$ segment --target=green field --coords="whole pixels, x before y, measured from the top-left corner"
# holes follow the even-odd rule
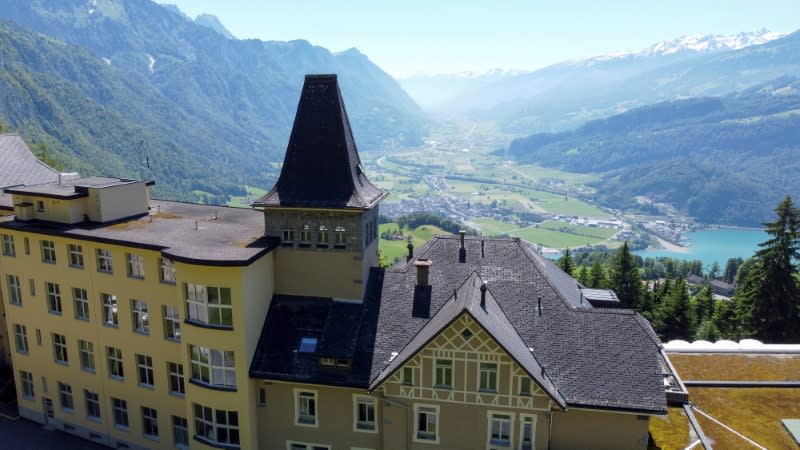
[[[396,260],[404,259],[408,252],[407,247],[408,243],[406,239],[410,232],[406,228],[403,232],[405,238],[402,240],[388,240],[381,238],[379,241],[379,250],[381,253],[381,258],[385,261],[392,263]],[[411,232],[414,248],[418,249],[435,235],[448,235],[451,234],[433,225],[421,225]],[[379,233],[382,234],[388,230],[398,230],[398,223],[387,223],[379,225]]]
[[[519,228],[515,225],[487,218],[478,218],[471,221],[480,226],[481,232],[485,235],[500,235],[509,233],[510,231]]]
[[[251,186],[245,186],[248,194],[247,196],[232,196],[230,202],[229,200],[228,206],[248,206],[254,201],[258,199],[267,193],[267,191],[263,189]]]
[[[607,239],[615,234],[619,230],[614,228],[604,228],[592,227],[581,225],[576,225],[561,221],[546,221],[538,225],[541,228],[548,229],[578,235],[603,239]]]
[[[595,237],[581,236],[548,229],[538,228],[532,226],[511,232],[510,235],[517,236],[534,244],[541,244],[546,247],[562,249],[567,247],[571,248],[582,247],[588,245],[592,245],[602,241],[603,239]]]

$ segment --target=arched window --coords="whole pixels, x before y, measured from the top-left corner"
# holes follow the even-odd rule
[[[346,228],[342,226],[337,226],[334,230],[334,243],[336,248],[344,248],[346,244],[346,238],[345,234],[346,232]]]
[[[317,247],[327,247],[329,240],[329,231],[326,225],[320,225],[318,229],[317,242]]]

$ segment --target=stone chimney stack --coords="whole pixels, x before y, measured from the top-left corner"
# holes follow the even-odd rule
[[[486,308],[486,299],[487,285],[485,282],[481,284],[480,289],[481,297],[480,304],[481,308],[485,310]]]
[[[417,271],[417,287],[424,287],[429,286],[429,270],[432,264],[430,260],[422,258],[414,262],[414,266],[416,267]]]
[[[459,231],[460,239],[459,259],[459,263],[465,263],[466,261],[465,235],[466,232],[463,229]]]

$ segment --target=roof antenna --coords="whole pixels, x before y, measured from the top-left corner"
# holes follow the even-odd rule
[[[540,297],[539,295],[537,303],[538,316],[541,317],[542,313],[541,299],[541,295]]]

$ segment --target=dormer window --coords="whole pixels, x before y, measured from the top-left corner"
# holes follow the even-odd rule
[[[326,225],[320,225],[318,229],[317,242],[317,248],[327,248],[329,240],[329,231]]]
[[[337,226],[334,230],[334,247],[338,249],[344,249],[346,246],[345,233],[346,235],[346,228],[342,226]]]
[[[37,212],[45,212],[45,205],[43,200],[37,200],[36,202]]]

